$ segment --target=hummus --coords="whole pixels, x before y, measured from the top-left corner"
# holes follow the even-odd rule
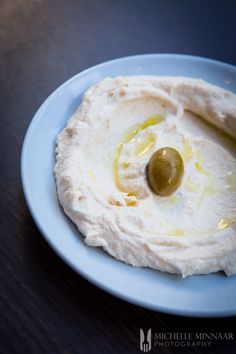
[[[105,78],[86,92],[78,109],[57,138],[55,174],[59,200],[66,214],[76,225],[84,237],[85,243],[91,246],[99,246],[116,258],[134,266],[146,266],[162,271],[182,274],[182,276],[215,272],[222,270],[228,275],[236,274],[236,145],[234,139],[236,135],[235,125],[236,119],[236,95],[200,80],[178,77],[133,76],[129,77]],[[169,147],[178,151],[184,163],[184,174],[179,188],[170,196],[161,197],[153,192],[147,180],[146,168],[155,151],[164,147]]]

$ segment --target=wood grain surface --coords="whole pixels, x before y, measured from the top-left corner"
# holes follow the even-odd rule
[[[58,258],[43,239],[33,222],[26,205],[22,191],[20,176],[20,156],[23,139],[28,125],[38,107],[54,89],[70,77],[84,69],[98,63],[118,57],[135,54],[161,52],[183,53],[204,56],[236,64],[236,1],[208,0],[204,1],[184,0],[158,0],[154,1],[128,0],[110,1],[106,0],[0,0],[0,186],[1,190],[0,213],[0,353],[12,354],[77,353],[87,354],[106,353],[141,353],[139,346],[139,328],[150,329],[159,333],[188,332],[232,332],[236,339],[236,318],[195,319],[168,315],[143,309],[115,298],[96,288],[74,272]],[[236,340],[213,340],[210,347],[153,347],[152,353],[200,353],[204,352],[223,353],[236,353]]]

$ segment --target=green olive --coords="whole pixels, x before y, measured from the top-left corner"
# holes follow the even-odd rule
[[[150,187],[154,193],[160,196],[169,196],[177,190],[181,183],[183,177],[184,171],[184,164],[181,156],[178,151],[173,148],[169,147],[165,147],[156,151],[152,156],[147,167],[147,179]]]

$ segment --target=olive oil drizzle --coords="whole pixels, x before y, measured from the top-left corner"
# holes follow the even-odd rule
[[[235,217],[223,217],[219,222],[217,227],[218,227],[219,230],[222,230],[227,228],[231,226],[231,225],[235,223],[236,219]]]
[[[143,156],[145,153],[149,151],[154,144],[156,140],[156,137],[154,136],[149,135],[145,137],[144,137],[137,147],[135,151],[136,155],[139,157]]]
[[[186,140],[184,144],[183,152],[182,153],[182,157],[184,161],[185,162],[189,162],[191,159],[193,155],[193,153],[191,145],[189,141],[190,140]]]
[[[202,173],[204,175],[208,178],[208,180],[207,187],[206,185],[202,198],[207,192],[207,194],[211,194],[215,191],[214,184],[213,176],[208,171],[204,169],[202,165],[203,165],[203,158],[200,150],[197,151],[198,160],[195,164],[195,166],[198,172]]]
[[[130,143],[135,141],[135,138],[138,133],[150,127],[161,123],[164,121],[164,117],[160,115],[152,115],[146,120],[144,122],[137,125],[125,134],[123,138],[119,144],[117,145],[115,157],[113,165],[113,173],[116,186],[120,192],[126,192],[128,196],[134,196],[137,194],[133,191],[129,191],[128,194],[123,188],[123,187],[120,182],[119,175],[119,162],[124,144]],[[151,139],[150,143],[140,148],[140,151],[138,155],[139,156],[143,155],[147,150],[149,147],[149,150],[154,143],[153,139],[152,141]]]

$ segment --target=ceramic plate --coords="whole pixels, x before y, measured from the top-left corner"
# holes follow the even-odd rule
[[[223,316],[236,315],[236,276],[227,277],[222,273],[188,277],[184,279],[179,276],[144,268],[133,267],[114,259],[99,248],[93,248],[85,245],[81,236],[76,228],[64,214],[58,202],[53,171],[55,160],[55,146],[56,136],[60,132],[79,105],[85,90],[102,78],[109,76],[126,75],[178,75],[204,79],[209,82],[230,90],[236,93],[236,67],[223,63],[203,58],[190,56],[166,54],[152,54],[128,57],[110,61],[88,69],[67,81],[46,99],[33,118],[29,127],[24,141],[22,153],[21,168],[23,187],[28,206],[35,221],[43,236],[60,257],[78,273],[97,286],[112,294],[132,303],[155,310],[175,314],[191,316]]]

